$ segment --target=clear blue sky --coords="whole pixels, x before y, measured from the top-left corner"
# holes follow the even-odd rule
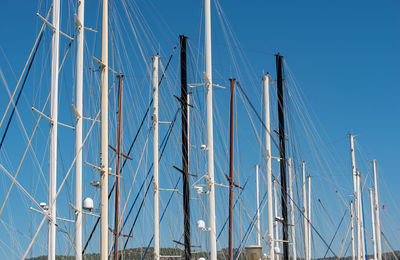
[[[396,1],[260,1],[220,0],[220,4],[241,47],[240,53],[246,56],[248,69],[256,76],[269,71],[275,79],[275,55],[278,51],[283,55],[301,90],[302,94],[319,130],[323,132],[323,141],[330,151],[337,152],[338,160],[345,165],[341,170],[349,166],[348,143],[346,135],[350,132],[357,135],[357,141],[364,163],[371,159],[377,159],[380,173],[385,180],[381,190],[383,203],[387,206],[387,214],[392,216],[391,221],[398,221],[399,207],[395,202],[400,201],[398,160],[400,143],[400,120],[398,116],[400,109],[400,86],[398,79],[400,72],[400,3]],[[52,1],[3,1],[0,13],[0,45],[5,54],[0,53],[0,65],[10,89],[14,88],[40,27],[41,21],[34,15],[38,10],[43,16]],[[202,24],[202,1],[141,1],[135,2],[157,40],[148,48],[160,49],[164,64],[179,34],[187,34],[194,49],[202,45],[204,28]],[[234,67],[228,54],[224,35],[218,15],[213,3],[213,59],[215,66],[214,78],[217,83],[226,84],[226,79],[233,76]],[[23,118],[32,118],[25,126],[30,136],[36,115],[30,113],[30,106],[34,103],[43,105],[46,93],[49,82],[49,78],[40,79],[41,64],[34,64],[35,79],[28,82],[27,89],[23,96],[21,111]],[[6,146],[15,171],[24,147],[23,143],[13,147],[12,143],[23,137],[15,121]],[[61,78],[65,100],[62,106],[69,107],[73,98],[71,76],[74,51],[72,47],[72,56],[66,60],[69,68]],[[72,35],[74,7],[65,1],[61,23],[63,30]],[[93,1],[87,1],[86,18],[89,27],[100,28],[98,19],[99,5]],[[88,35],[88,47],[93,55],[100,56],[98,38]],[[9,98],[1,81],[0,111],[1,117]],[[134,65],[139,67],[134,78],[139,82],[145,74],[143,65]],[[393,246],[399,248],[399,230],[392,230]],[[39,58],[42,63],[46,61],[48,70],[49,58],[42,57],[49,52],[41,49]],[[1,190],[6,191],[10,182],[3,174]],[[71,122],[72,115],[60,115],[65,122]],[[43,122],[41,137],[46,137],[47,125]],[[246,74],[242,78],[243,85],[256,79],[249,79]],[[44,40],[48,49],[50,45],[50,36],[48,32]],[[67,41],[63,38],[60,52],[64,53]],[[134,45],[127,41],[128,51],[136,51]],[[65,140],[67,152],[74,148]],[[124,19],[123,10],[113,10]],[[6,156],[1,154],[1,163],[6,165]],[[47,169],[45,155],[43,168],[46,177]],[[123,68],[122,62],[116,61],[116,67]],[[42,145],[39,150],[47,155],[47,151]],[[324,188],[316,186],[314,190],[322,192]],[[242,163],[243,168],[256,162]],[[351,185],[350,175],[344,185]],[[40,92],[33,88],[41,83]],[[383,224],[388,233],[392,228]],[[122,5],[117,0],[112,7]],[[369,215],[369,208],[365,207],[365,215]],[[141,61],[140,57],[134,57],[135,61]],[[118,38],[115,45],[122,44]],[[8,65],[7,58],[12,68],[13,73]],[[131,126],[131,133],[137,127]],[[1,203],[5,196],[0,195]],[[23,243],[22,252],[27,246]],[[134,43],[132,35],[128,38]],[[0,240],[6,241],[2,234]],[[227,94],[215,94],[219,97]],[[0,133],[5,131],[2,125]],[[24,168],[34,163],[29,162]],[[150,54],[147,48],[145,55]],[[45,196],[37,200],[45,200]],[[335,218],[341,217],[339,212]],[[146,96],[150,90],[145,90]],[[128,22],[124,20],[128,29]]]

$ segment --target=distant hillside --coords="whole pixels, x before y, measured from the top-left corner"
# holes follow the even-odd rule
[[[160,248],[161,254],[163,260],[174,260],[183,259],[184,251],[180,249],[176,248]],[[124,250],[122,253],[123,255],[123,259],[127,260],[130,259],[141,260],[147,248],[141,247],[143,248],[136,248]],[[383,260],[400,260],[400,251],[394,251],[396,252],[383,253]],[[209,252],[196,252],[192,252],[193,259],[197,259],[201,257],[207,258]],[[85,260],[96,260],[100,259],[99,254],[87,254],[82,258]],[[218,252],[218,259],[225,260],[228,258],[227,249],[224,249]],[[149,248],[146,254],[145,260],[154,260],[153,248]],[[74,256],[56,256],[56,260],[74,260]],[[47,260],[47,256],[39,256],[41,257],[30,258],[27,260]],[[328,257],[326,258],[317,258],[312,260],[337,260],[333,257]],[[352,257],[344,257],[346,258],[341,258],[341,260],[352,260]],[[245,260],[246,258],[243,253],[239,259],[240,260]],[[369,255],[367,257],[368,260],[373,259],[373,256]],[[301,257],[296,260],[303,260]],[[179,255],[181,257],[175,257]]]
[[[184,251],[178,248],[160,248],[161,254],[163,260],[172,260],[183,259]],[[135,259],[141,260],[147,249],[143,247],[141,248],[136,248],[124,250],[122,253],[125,260],[130,259]],[[209,252],[196,252],[195,249],[192,253],[193,259],[197,259],[201,257],[207,258]],[[85,260],[96,260],[100,259],[99,254],[85,254],[83,258]],[[146,255],[145,260],[154,260],[153,248],[152,247],[148,249]],[[226,259],[228,255],[227,254],[227,249],[224,249],[218,252],[218,259]],[[56,256],[56,260],[74,260],[74,256]],[[47,256],[39,256],[41,257],[30,258],[27,260],[47,260]],[[238,260],[245,260],[245,256],[241,256]]]

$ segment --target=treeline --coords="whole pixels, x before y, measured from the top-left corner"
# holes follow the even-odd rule
[[[124,250],[119,253],[122,254],[122,260],[141,260],[145,254],[144,260],[154,260],[154,251],[152,247],[148,248],[146,253],[146,247],[142,247],[140,248],[136,248]],[[160,248],[162,260],[177,260],[183,259],[184,253],[183,249],[175,248]],[[383,260],[400,260],[400,251],[396,251],[394,252],[389,252],[382,255]],[[202,257],[207,259],[209,252],[199,252],[193,249],[192,254],[192,259],[196,260]],[[218,251],[217,258],[223,260],[228,259],[228,249],[222,249],[224,250]],[[100,259],[99,254],[85,254],[83,257],[84,260],[96,260]],[[56,260],[74,260],[74,256],[60,256],[56,256]],[[29,260],[47,260],[47,256],[41,256],[39,257],[29,258]],[[334,257],[328,257],[324,258],[316,258],[312,260],[338,260]],[[241,255],[238,260],[246,260],[245,251]],[[343,257],[342,260],[352,260],[352,257]],[[368,254],[367,259],[369,260],[373,260],[373,256]],[[297,260],[303,260],[303,258],[297,258]],[[238,250],[234,249],[234,253]]]

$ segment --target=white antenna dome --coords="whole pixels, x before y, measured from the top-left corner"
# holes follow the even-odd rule
[[[91,211],[94,207],[93,199],[88,197],[83,201],[83,209]]]
[[[203,193],[204,187],[202,186],[193,186],[193,187],[196,191],[199,195],[200,194]]]
[[[197,223],[197,228],[200,230],[206,230],[205,224],[204,220],[198,220]]]
[[[47,202],[40,202],[40,204],[39,204],[42,209],[47,210],[48,208],[47,204],[45,203]]]

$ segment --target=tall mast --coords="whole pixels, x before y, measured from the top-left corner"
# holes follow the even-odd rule
[[[279,130],[279,139],[280,161],[280,166],[281,188],[281,195],[282,213],[283,235],[283,260],[289,260],[289,256],[288,237],[287,196],[286,166],[285,138],[285,132],[284,99],[283,84],[282,65],[282,61],[283,57],[278,53],[276,56],[277,78],[277,86],[278,108]]]
[[[257,246],[261,246],[261,237],[260,220],[260,215],[259,198],[259,166],[260,165],[256,164],[256,216],[257,234]]]
[[[374,256],[374,260],[377,260],[377,250],[376,241],[375,224],[374,207],[373,189],[369,189],[370,195],[370,206],[371,212],[372,236],[372,240]]]
[[[190,260],[191,258],[190,219],[190,198],[189,175],[189,139],[188,123],[189,125],[188,116],[188,102],[187,79],[187,70],[186,66],[187,62],[186,55],[186,43],[187,37],[181,34],[180,39],[180,44],[181,52],[180,50],[181,73],[181,108],[182,116],[181,120],[182,134],[182,160],[183,182],[183,196],[184,218],[184,234],[185,256],[185,260]]]
[[[117,76],[119,80],[118,97],[118,109],[117,114],[118,112],[117,131],[116,156],[116,163],[115,172],[116,176],[115,187],[115,206],[114,229],[114,260],[118,260],[118,248],[119,228],[119,185],[120,177],[119,179],[120,171],[120,164],[121,144],[121,140],[122,136],[121,133],[122,129],[121,125],[122,113],[122,109],[123,79],[123,75],[121,74]]]
[[[274,223],[275,231],[275,246],[274,251],[277,247],[279,251],[276,253],[280,254],[279,234],[278,229],[278,219],[280,219],[278,213],[278,194],[277,192],[278,188],[278,184],[277,179],[274,179],[273,183],[274,193],[274,205],[275,219]],[[275,258],[279,259],[279,255]]]
[[[290,201],[289,199],[290,207],[290,212],[291,232],[291,239],[292,247],[293,259],[296,260],[297,258],[296,246],[295,231],[295,227],[294,210],[294,206],[293,187],[292,168],[292,159],[290,158],[287,159],[288,164],[288,168],[289,186],[289,190]]]
[[[206,83],[206,92],[207,114],[207,169],[209,181],[209,210],[210,238],[210,260],[217,260],[216,234],[215,206],[215,196],[214,173],[214,160],[213,137],[213,111],[212,68],[211,45],[211,13],[210,0],[204,0],[205,16],[205,45],[206,67],[205,79]]]
[[[49,217],[48,240],[48,259],[55,260],[56,254],[56,207],[57,177],[57,136],[58,114],[58,82],[59,60],[59,40],[60,8],[60,0],[53,0],[53,21],[52,21],[54,28],[52,34],[52,45],[51,68],[51,101],[50,116],[51,120],[50,127],[50,138],[49,171],[49,197],[48,201],[50,206],[48,210]]]
[[[154,259],[159,260],[160,258],[160,249],[159,245],[160,243],[159,222],[160,218],[159,217],[159,132],[158,128],[159,124],[159,110],[158,103],[159,105],[158,92],[158,71],[159,55],[152,57],[152,68],[153,76],[152,74],[153,97],[153,153],[153,184],[154,192],[153,203],[153,207],[154,239]]]
[[[376,164],[376,160],[374,160],[372,161],[373,167],[374,187],[374,207],[376,222],[376,231],[377,235],[376,239],[377,249],[377,254],[378,260],[382,260],[381,241],[380,221],[379,208],[379,203],[378,188],[377,177]]]
[[[357,187],[358,192],[358,196],[359,212],[359,218],[360,224],[361,230],[360,228],[361,236],[361,242],[360,240],[361,246],[361,258],[365,260],[366,258],[365,240],[364,227],[363,214],[362,195],[361,173],[358,171],[357,170],[358,181],[357,186],[358,184],[358,189]]]
[[[84,0],[78,0],[78,16],[79,22],[77,25],[77,37],[76,35],[77,43],[76,78],[76,108],[78,115],[76,118],[75,147],[75,152],[76,160],[75,165],[76,169],[75,184],[75,205],[76,209],[75,230],[75,260],[82,260],[82,147],[82,135],[83,123],[82,119],[83,113],[83,58],[84,36]]]
[[[102,64],[101,69],[101,169],[102,169],[100,181],[101,197],[100,209],[101,213],[100,236],[100,260],[107,260],[108,256],[108,184],[108,173],[109,169],[108,158],[108,96],[108,0],[103,0],[102,5],[102,17],[101,60]]]
[[[351,223],[351,235],[352,251],[352,260],[355,260],[356,256],[355,249],[355,242],[354,225],[354,205],[352,201],[350,204]]]
[[[268,238],[269,260],[275,260],[274,247],[274,243],[273,222],[273,207],[272,203],[273,199],[272,192],[272,185],[271,150],[271,139],[270,132],[271,134],[270,121],[270,108],[269,87],[270,77],[268,73],[262,77],[264,97],[264,122],[266,127],[265,132],[265,140],[266,162],[267,188],[268,212]]]
[[[230,81],[230,85],[231,89],[230,94],[230,139],[229,162],[229,242],[229,260],[233,260],[233,240],[232,236],[233,230],[233,162],[234,140],[234,122],[235,88],[235,79],[231,78]],[[258,166],[257,168],[257,174],[258,172]],[[258,208],[258,203],[257,206]]]
[[[309,260],[313,259],[312,258],[311,241],[311,176],[309,175],[307,179],[308,179],[308,229],[307,227],[308,235],[308,246]]]
[[[357,260],[361,260],[361,230],[359,210],[358,193],[358,176],[356,166],[355,158],[354,141],[354,136],[350,135],[350,149],[351,153],[352,171],[353,180],[354,198],[354,204],[356,208],[356,212],[355,217],[356,215],[357,236]]]
[[[310,260],[309,248],[308,244],[309,242],[308,235],[309,237],[308,226],[308,217],[307,204],[306,181],[305,162],[302,162],[302,178],[303,182],[302,186],[303,204],[303,209],[302,207],[303,212],[304,222],[304,235],[305,255],[305,260]]]

